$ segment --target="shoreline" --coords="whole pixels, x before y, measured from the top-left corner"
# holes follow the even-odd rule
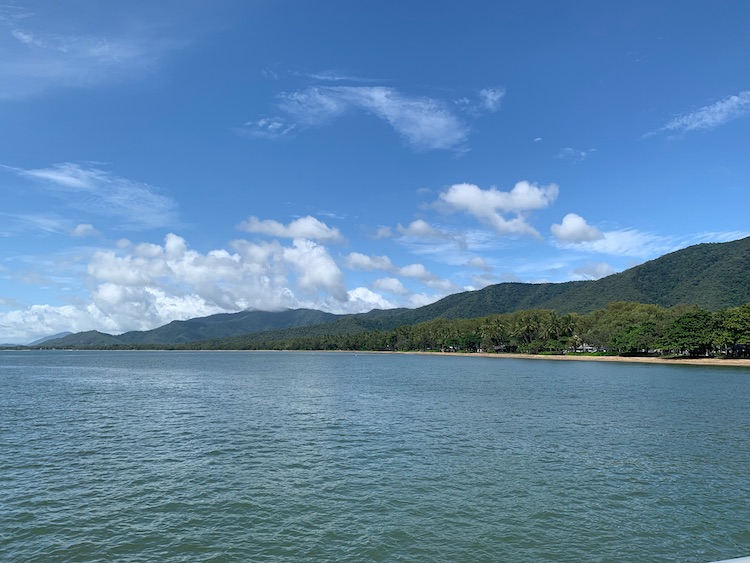
[[[425,355],[462,358],[467,357],[477,357],[495,359],[505,359],[565,361],[589,361],[673,365],[714,366],[746,368],[750,368],[750,358],[734,358],[698,357],[670,358],[641,356],[591,356],[558,354],[560,355],[539,355],[518,353],[456,352],[421,351],[350,350],[278,350],[204,349],[186,350],[164,349],[113,349],[100,348],[96,349],[34,349],[38,351],[65,351],[88,352],[108,351],[115,352],[273,352],[277,353],[366,354]],[[8,348],[0,351],[35,351],[32,349],[16,350]]]
[[[690,357],[673,359],[657,357],[633,356],[602,356],[548,355],[540,355],[513,353],[488,353],[484,352],[470,353],[440,352],[383,352],[387,353],[418,354],[427,355],[480,357],[498,359],[506,358],[513,359],[536,360],[569,361],[592,361],[613,362],[644,363],[670,365],[724,366],[729,367],[739,367],[750,368],[750,358],[727,359],[711,357],[698,358]]]

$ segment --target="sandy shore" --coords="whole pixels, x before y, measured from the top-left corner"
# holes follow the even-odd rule
[[[452,356],[484,357],[496,359],[508,358],[530,360],[575,361],[625,362],[645,363],[675,365],[691,365],[737,367],[750,368],[750,358],[734,359],[710,358],[686,358],[672,359],[653,357],[594,356],[572,355],[536,355],[505,353],[466,353],[418,352],[393,352],[397,353]]]

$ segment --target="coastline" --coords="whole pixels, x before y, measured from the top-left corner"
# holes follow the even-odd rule
[[[687,358],[672,359],[656,357],[621,356],[583,356],[561,355],[537,355],[513,353],[486,353],[482,352],[472,353],[437,352],[374,352],[381,353],[427,355],[452,356],[459,357],[480,357],[496,359],[550,360],[555,361],[590,361],[613,362],[642,363],[673,365],[719,366],[730,367],[750,368],[750,358],[727,359],[707,357],[703,358]]]
[[[450,357],[480,357],[500,360],[505,359],[567,361],[586,361],[657,364],[668,365],[719,366],[725,367],[750,368],[750,358],[739,358],[733,359],[710,357],[695,357],[673,358],[634,356],[595,356],[573,355],[540,355],[516,353],[456,352],[421,351],[350,350],[285,350],[271,349],[265,350],[219,349],[203,349],[187,350],[159,348],[149,349],[116,349],[96,348],[94,349],[76,349],[77,352],[115,351],[120,352],[232,352],[239,353],[243,352],[308,353],[331,354],[391,354],[414,355],[428,355]],[[31,349],[19,350],[0,348],[0,352],[5,351],[32,351]],[[64,349],[37,349],[41,351],[72,351]]]

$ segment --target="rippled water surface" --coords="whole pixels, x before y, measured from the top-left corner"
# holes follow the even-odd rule
[[[577,562],[708,561],[750,554],[750,369],[366,354],[158,352],[0,352],[0,561],[564,561]]]

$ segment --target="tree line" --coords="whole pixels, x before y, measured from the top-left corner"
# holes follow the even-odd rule
[[[451,319],[439,318],[413,325],[400,326],[392,330],[368,331],[343,334],[319,334],[290,338],[269,338],[260,333],[227,339],[173,346],[182,349],[237,349],[395,351],[424,351],[550,354],[571,353],[588,353],[630,355],[646,354],[696,356],[722,355],[729,357],[750,357],[750,304],[713,312],[694,306],[678,306],[667,308],[656,305],[627,302],[617,302],[588,314],[560,314],[552,310],[536,309],[469,319]]]

